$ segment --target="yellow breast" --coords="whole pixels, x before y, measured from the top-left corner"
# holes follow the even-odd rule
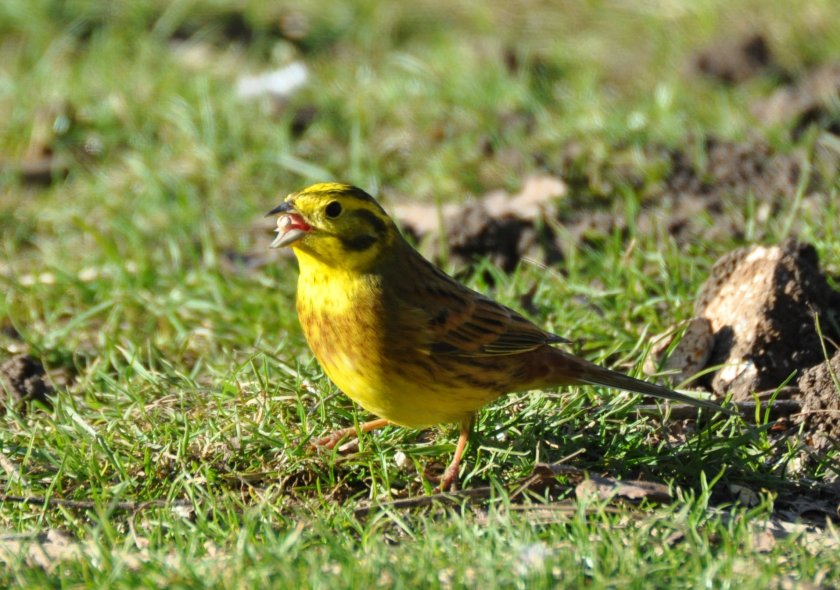
[[[426,353],[418,349],[410,328],[393,325],[397,318],[379,277],[343,271],[325,266],[307,254],[296,249],[300,267],[297,298],[297,310],[303,331],[309,345],[327,375],[347,396],[370,412],[397,424],[414,427],[422,427],[440,423],[459,422],[496,397],[498,393],[472,387],[457,376],[457,372],[440,366]]]

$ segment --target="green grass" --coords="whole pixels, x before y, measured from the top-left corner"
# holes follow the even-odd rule
[[[7,0],[0,7],[0,360],[22,350],[41,360],[59,384],[50,408],[8,409],[0,419],[1,484],[3,494],[91,502],[89,506],[0,504],[0,534],[63,531],[74,548],[45,568],[18,551],[0,574],[0,585],[23,587],[534,587],[777,587],[801,583],[840,585],[836,529],[799,532],[764,545],[758,532],[788,498],[836,480],[838,463],[830,456],[801,465],[797,441],[730,421],[706,423],[683,432],[663,419],[637,416],[629,399],[584,388],[507,397],[482,412],[461,473],[464,488],[491,487],[491,498],[449,507],[357,509],[434,491],[424,473],[439,473],[455,446],[450,426],[422,433],[393,427],[363,438],[353,454],[311,451],[309,440],[366,418],[330,385],[304,344],[294,312],[295,264],[288,258],[265,259],[270,235],[259,220],[283,195],[312,181],[336,178],[360,184],[392,204],[396,199],[457,200],[498,188],[516,189],[529,172],[550,172],[569,180],[574,192],[562,206],[599,207],[633,216],[669,171],[656,150],[683,146],[690,135],[742,140],[757,132],[747,104],[771,91],[774,81],[765,76],[731,89],[686,72],[693,52],[756,22],[785,68],[796,73],[837,55],[840,15],[828,0],[797,10],[782,2],[584,3],[558,10],[536,2],[423,2],[418,5],[311,2],[304,7],[253,2],[98,3]],[[793,233],[814,243],[828,274],[840,274],[837,185],[826,184],[829,211],[801,211],[790,201],[765,218],[747,211],[754,234],[680,247],[665,235],[617,234],[568,250],[563,265],[548,272],[527,263],[508,276],[485,263],[466,282],[514,307],[534,284],[536,321],[582,343],[580,353],[630,370],[643,359],[646,338],[691,315],[695,294],[718,255],[753,239],[775,242]],[[672,504],[635,506],[575,499],[573,479],[511,498],[511,488],[539,462],[569,463],[596,474],[665,482],[677,498]],[[234,93],[238,75],[281,66],[302,59],[310,70],[310,84],[282,105],[240,101]],[[24,182],[14,166],[47,152],[66,163],[66,175],[44,186]],[[814,133],[793,142],[784,128],[760,130],[780,152],[813,151]],[[281,17],[303,19],[309,32],[296,43],[276,32]],[[296,113],[312,106],[317,116],[302,134],[292,129]],[[755,491],[758,504],[738,505],[733,484]],[[229,16],[240,9],[249,32],[246,42]]]

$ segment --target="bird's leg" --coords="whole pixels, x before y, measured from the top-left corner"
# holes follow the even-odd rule
[[[349,436],[357,435],[357,431],[356,427],[350,427],[336,431],[325,437],[319,439],[312,442],[313,446],[323,447],[327,449],[332,449],[343,439]],[[376,419],[361,424],[358,429],[364,433],[387,426],[390,423],[385,419]]]
[[[460,432],[454,455],[441,480],[439,491],[446,492],[452,484],[457,482],[459,471],[459,464],[467,444],[473,425],[473,415],[460,423]]]

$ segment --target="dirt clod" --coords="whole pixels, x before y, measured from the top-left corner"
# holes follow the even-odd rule
[[[450,255],[460,263],[467,263],[487,255],[492,262],[508,272],[512,271],[523,256],[539,250],[542,242],[549,247],[545,252],[544,261],[548,263],[555,262],[562,258],[555,246],[553,232],[544,226],[542,233],[530,222],[514,216],[494,217],[492,213],[479,204],[473,204],[462,210],[460,217],[447,231],[447,238]]]
[[[295,110],[290,126],[291,134],[296,138],[300,138],[310,126],[318,117],[318,109],[313,105],[304,105]]]
[[[562,254],[557,244],[552,229],[544,222],[553,216],[554,200],[564,195],[567,190],[563,182],[553,177],[542,176],[527,178],[519,194],[510,195],[504,191],[494,191],[477,200],[460,205],[451,204],[439,209],[433,205],[404,204],[395,206],[394,210],[397,218],[408,233],[419,239],[431,236],[431,258],[438,258],[442,251],[438,229],[441,220],[445,229],[445,238],[449,257],[461,266],[485,256],[509,273],[524,256],[528,256],[549,264],[562,260]]]
[[[694,376],[705,367],[712,350],[714,341],[710,321],[705,318],[692,318],[653,338],[650,352],[645,361],[643,369],[649,375],[662,372],[663,379],[672,385],[680,384]],[[674,340],[679,336],[681,336],[675,345]]]
[[[702,144],[702,158],[688,151],[674,151],[671,155],[671,174],[666,183],[664,194],[673,198],[685,194],[700,195],[721,200],[734,195],[743,200],[751,193],[758,199],[768,199],[780,195],[792,195],[796,188],[801,171],[801,165],[798,158],[778,153],[765,141],[757,140],[735,143],[708,137]]]
[[[16,355],[0,365],[0,393],[4,393],[0,401],[0,409],[13,406],[22,411],[34,400],[45,404],[49,403],[48,395],[53,391],[47,380],[44,368],[40,361],[28,355]]]
[[[808,443],[819,452],[827,450],[840,441],[840,351],[837,351],[831,359],[804,371],[798,381],[799,393],[795,397],[802,401],[802,412],[794,417],[796,423],[804,423],[807,431],[810,435]]]
[[[635,225],[636,233],[644,235],[661,235],[682,245],[694,244],[700,236],[704,241],[741,239],[750,227],[752,240],[762,239],[765,222],[789,204],[800,188],[806,156],[799,152],[781,153],[761,138],[735,143],[714,137],[694,138],[683,147],[671,149],[651,149],[646,158],[669,171],[657,184],[639,190],[646,195]],[[596,243],[600,238],[629,229],[625,211],[613,208],[607,211],[599,200],[577,208],[560,208],[560,219],[572,246],[582,243]],[[821,191],[825,179],[819,174],[811,173],[808,185],[804,187],[803,209],[819,208],[821,201],[816,195]],[[601,173],[612,184],[635,183],[632,170],[609,168]],[[612,200],[605,200],[606,206],[611,206]],[[576,196],[572,190],[570,201]]]
[[[702,52],[695,58],[695,67],[702,73],[727,84],[737,84],[757,75],[768,68],[772,62],[772,56],[768,43],[761,34],[754,34],[744,39],[716,44]]]
[[[793,132],[794,137],[798,137],[809,125],[816,124],[836,134],[840,132],[840,108],[838,108],[838,99],[840,95],[840,62],[817,67],[794,83],[781,87],[768,98],[755,104],[752,109],[755,116],[765,125],[772,126],[792,122],[794,127]]]
[[[832,290],[820,270],[816,252],[811,245],[788,241],[780,246],[743,248],[727,254],[715,264],[695,306],[696,315],[710,320],[714,336],[714,346],[708,365],[723,365],[712,377],[712,390],[721,395],[731,392],[735,401],[748,401],[754,391],[772,389],[780,385],[793,373],[818,364],[822,358],[822,346],[815,322],[817,315],[822,326],[830,325],[828,318],[840,314],[840,294]]]

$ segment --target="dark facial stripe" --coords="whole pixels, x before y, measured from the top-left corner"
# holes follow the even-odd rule
[[[339,238],[345,250],[357,252],[361,252],[370,248],[377,240],[376,236],[368,235],[360,235],[349,239],[340,237]]]
[[[379,234],[383,234],[386,230],[386,223],[372,212],[366,209],[355,209],[348,212],[348,215],[362,219],[363,219]]]
[[[374,213],[366,209],[354,209],[347,212],[348,216],[360,219],[370,226],[372,233],[368,233],[354,236],[349,238],[338,236],[345,250],[356,252],[361,252],[366,250],[373,246],[379,239],[385,235],[387,228],[386,223]]]

